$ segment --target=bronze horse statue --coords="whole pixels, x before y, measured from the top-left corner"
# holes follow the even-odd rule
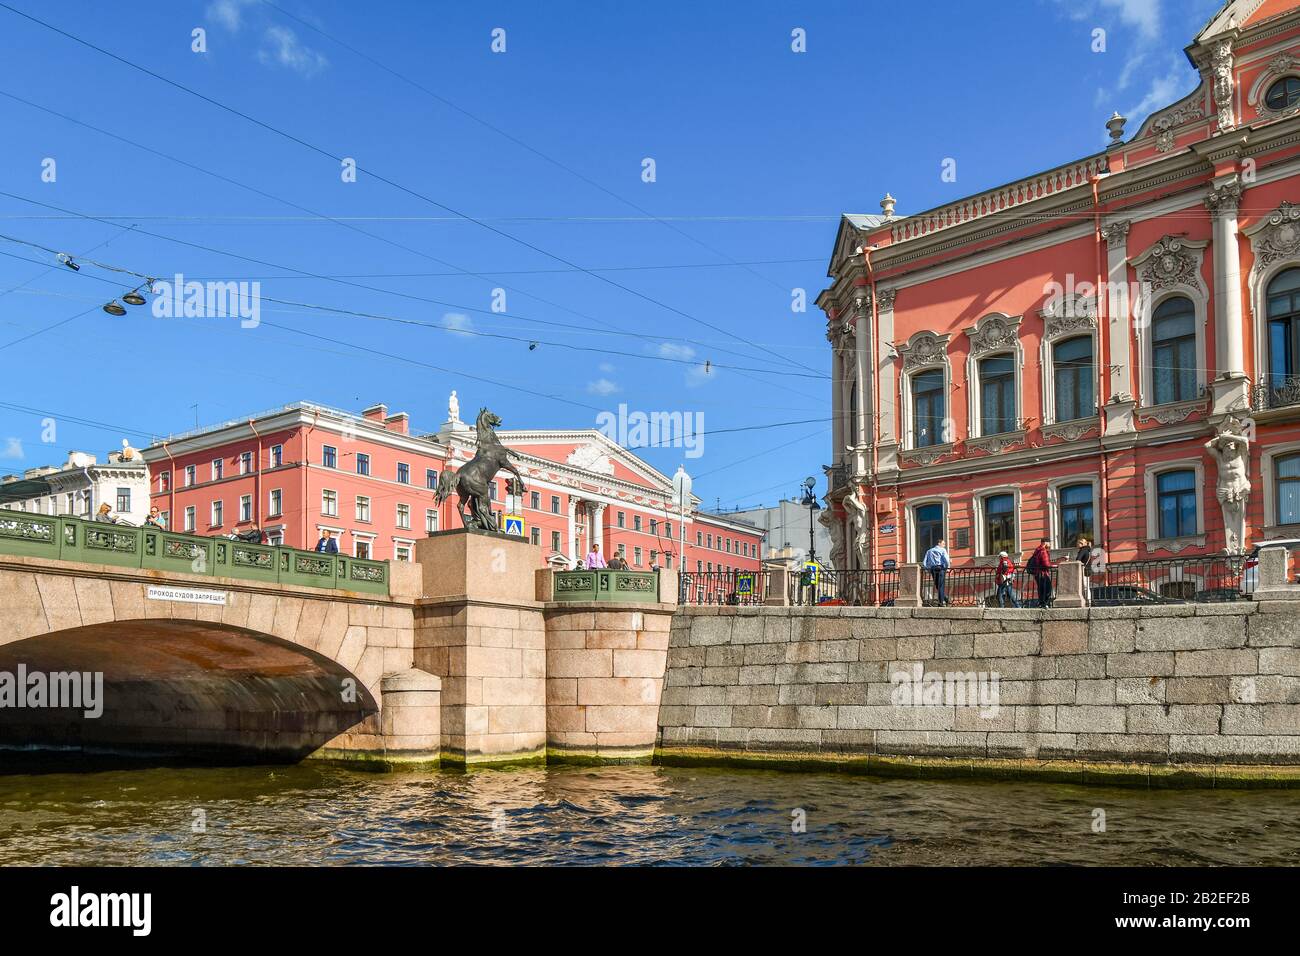
[[[473,459],[456,471],[444,470],[439,479],[435,495],[436,502],[440,504],[449,498],[454,490],[458,496],[457,508],[465,528],[494,532],[499,531],[492,509],[489,486],[499,471],[506,470],[517,478],[519,494],[523,493],[524,485],[521,473],[509,458],[510,452],[496,436],[494,428],[502,424],[502,419],[486,408],[481,408],[476,420],[477,450]],[[468,501],[469,513],[465,509]]]

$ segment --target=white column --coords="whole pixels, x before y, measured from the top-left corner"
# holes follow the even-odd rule
[[[1109,369],[1107,381],[1110,400],[1105,408],[1107,435],[1135,431],[1134,414],[1136,403],[1133,397],[1134,386],[1131,353],[1133,337],[1132,304],[1129,296],[1127,238],[1131,223],[1127,219],[1102,225],[1102,235],[1107,245],[1107,260],[1106,329],[1099,329],[1099,344],[1105,334]],[[1097,300],[1099,307],[1103,297],[1099,291]]]
[[[568,505],[568,518],[567,522],[568,536],[568,554],[571,566],[575,563],[578,557],[576,549],[576,516],[577,500],[574,496],[570,495]]]
[[[592,534],[591,538],[592,542],[600,545],[603,554],[606,550],[603,534],[604,515],[608,505],[602,503],[595,506],[593,519]],[[608,561],[608,554],[606,558]]]
[[[1237,399],[1245,401],[1244,338],[1242,327],[1240,259],[1237,214],[1242,188],[1235,174],[1213,184],[1205,201],[1213,222],[1213,240],[1216,367],[1220,372],[1212,384],[1214,399],[1214,414],[1230,411]]]
[[[897,406],[896,366],[891,347],[894,336],[894,303],[896,289],[878,289],[876,295],[878,309],[877,330],[878,341],[874,345],[876,356],[876,368],[880,378],[879,389],[881,407],[876,412],[880,417],[880,444],[878,468],[883,471],[895,468],[897,464],[896,451],[899,441],[899,424]]]

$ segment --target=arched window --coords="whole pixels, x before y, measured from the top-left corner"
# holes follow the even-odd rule
[[[1275,520],[1278,525],[1300,524],[1300,454],[1285,455],[1274,458],[1274,468],[1276,509]]]
[[[911,378],[913,426],[913,447],[921,447],[944,443],[944,421],[946,414],[943,370],[931,369],[914,374]]]
[[[1157,502],[1157,528],[1159,538],[1174,538],[1198,534],[1197,519],[1196,476],[1193,470],[1176,470],[1160,474],[1156,480]]]
[[[1093,351],[1091,336],[1079,336],[1059,342],[1053,347],[1053,356],[1055,396],[1055,418],[1059,423],[1088,417],[1096,413],[1094,396]]]
[[[1015,495],[1008,493],[987,496],[983,502],[984,534],[985,553],[995,555],[1004,550],[1012,554],[1017,553],[1016,538]]]
[[[1196,397],[1197,385],[1195,313],[1193,303],[1185,297],[1177,296],[1166,300],[1158,306],[1152,317],[1152,375],[1154,404],[1160,404],[1190,400]]]
[[[1085,537],[1090,541],[1094,540],[1094,512],[1093,487],[1091,483],[1062,486],[1059,491],[1059,545],[1068,547],[1080,537]]]
[[[981,435],[992,435],[1016,430],[1016,410],[1014,360],[1012,356],[1004,354],[986,357],[979,363]]]
[[[1277,111],[1288,109],[1300,100],[1300,77],[1288,76],[1275,81],[1269,88],[1264,99],[1265,104],[1270,110]]]
[[[1267,295],[1269,390],[1274,393],[1282,392],[1300,381],[1300,269],[1292,268],[1282,272],[1269,283]]]
[[[940,503],[932,503],[917,507],[914,512],[915,534],[915,555],[918,560],[944,536],[944,505]]]

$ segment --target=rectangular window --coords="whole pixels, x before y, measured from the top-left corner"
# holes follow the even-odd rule
[[[366,496],[357,496],[355,510],[356,516],[356,520],[362,522],[370,522],[370,498]]]
[[[1091,483],[1062,486],[1058,492],[1060,521],[1058,545],[1069,548],[1080,536],[1094,541],[1094,511],[1093,488]]]
[[[560,498],[557,496],[551,496],[550,502],[551,506],[551,512],[555,514],[560,514]]]
[[[66,496],[66,514],[71,515],[75,513],[75,493],[68,493]]]
[[[534,510],[540,510],[540,494],[537,492],[530,492],[530,507]]]
[[[1276,523],[1280,525],[1300,524],[1300,453],[1275,457],[1274,462],[1276,509]]]
[[[214,500],[211,505],[211,527],[220,527],[223,523],[223,516],[224,508],[222,500]]]
[[[411,527],[410,520],[410,506],[407,504],[398,504],[396,510],[396,526],[401,529],[408,529]]]
[[[244,475],[249,474],[252,470],[252,452],[246,451],[240,455],[239,462],[239,474]]]
[[[642,530],[642,517],[639,515],[633,515],[633,529],[638,532]]]
[[[438,530],[438,512],[434,509],[426,509],[426,534],[432,534]]]
[[[239,504],[240,516],[239,520],[241,523],[252,521],[252,495],[241,495]]]
[[[324,445],[322,448],[322,466],[333,469],[337,467],[337,450],[335,446]]]
[[[671,522],[665,520],[664,533],[665,537],[672,538],[673,536],[673,532]]]
[[[696,547],[703,547],[703,535],[701,531],[697,531],[696,540]]]
[[[282,466],[283,462],[283,446],[279,444],[272,446],[270,450],[270,464],[273,468]]]
[[[159,479],[158,486],[160,492],[168,492],[170,488],[171,471],[164,471],[159,474]]]
[[[911,387],[912,391],[913,447],[924,447],[943,443],[945,410],[944,375],[942,369],[931,369],[912,374]]]
[[[1016,409],[1014,361],[1012,355],[995,355],[984,359],[979,363],[981,420],[980,427],[982,435],[991,435],[1013,431],[1016,427],[1015,413]]]
[[[355,553],[355,557],[365,560],[369,560],[372,554],[370,541],[365,540],[356,540],[354,545]]]
[[[1173,538],[1198,534],[1195,480],[1195,472],[1189,469],[1161,473],[1156,479],[1157,495],[1158,537],[1163,538]]]
[[[490,501],[498,501],[498,490],[497,483],[495,480],[490,482],[488,487]]]
[[[530,528],[530,540],[532,545],[536,546],[540,546],[540,529],[536,527]]]
[[[338,495],[336,491],[330,490],[322,490],[322,499],[321,512],[323,516],[334,517],[338,517]]]
[[[395,548],[395,560],[399,561],[408,562],[411,560],[411,550],[408,545],[398,544]]]
[[[1013,494],[999,494],[986,497],[983,502],[984,520],[984,554],[996,555],[1005,550],[1010,554],[1018,552],[1016,544],[1015,499]]]
[[[359,475],[368,476],[370,473],[370,455],[363,453],[357,453],[356,458],[356,473]]]
[[[639,547],[634,547],[634,566],[639,567],[642,565],[642,549]]]
[[[426,469],[426,487],[431,490],[436,490],[438,485],[438,472],[433,469]]]
[[[196,510],[195,506],[187,506],[184,511],[184,526],[183,530],[187,532],[194,532],[196,529]]]
[[[713,546],[713,538],[712,534],[706,534],[706,547],[712,550]]]
[[[284,535],[283,531],[267,532],[267,542],[272,546],[280,547],[284,545]]]
[[[193,486],[196,482],[196,465],[186,465],[184,472],[184,486],[186,487]]]
[[[283,498],[281,489],[274,489],[269,492],[268,512],[269,516],[276,517],[282,515],[282,506]]]
[[[396,479],[398,483],[406,484],[410,484],[410,464],[398,462],[397,465],[397,477]]]
[[[559,552],[561,551],[561,536],[559,531],[552,531],[551,536],[551,547],[552,551]]]
[[[215,459],[211,462],[210,475],[210,480],[215,481],[221,480],[224,476],[224,459]]]
[[[658,535],[658,523],[656,519],[651,519],[649,523],[649,530],[652,535]]]
[[[128,487],[118,487],[116,490],[116,512],[125,514],[131,512],[131,489]],[[52,505],[54,499],[50,499]]]
[[[617,527],[622,528],[626,526],[625,516],[625,512],[621,511],[617,513]]]

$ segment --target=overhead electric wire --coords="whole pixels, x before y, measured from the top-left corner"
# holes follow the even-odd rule
[[[369,168],[356,164],[355,169],[401,192],[476,225],[487,231],[584,273],[599,281],[649,303],[725,335],[734,335],[729,331],[647,294],[583,267],[568,259],[465,213]],[[270,124],[163,75],[140,65],[45,21],[17,9],[7,3],[0,2],[0,8],[10,12],[198,99],[271,133],[341,164],[345,158],[298,136]],[[812,370],[773,350],[760,348],[784,363]]]
[[[477,273],[462,269],[455,264],[317,212],[294,202],[108,131],[22,97],[0,90],[0,95],[149,153],[258,195],[303,211],[323,221],[334,222],[357,233],[457,270],[455,274],[491,281],[489,273]],[[666,338],[615,328],[607,321],[522,290],[506,286],[507,291],[512,291],[598,324],[596,327],[540,319],[516,313],[507,313],[516,319],[537,324],[578,330],[586,334],[600,334],[630,337],[660,343],[682,342],[740,357],[753,358],[745,353],[683,337]],[[504,314],[479,307],[444,301],[345,280],[349,277],[308,272],[196,244],[179,238],[137,229],[140,234],[297,273],[296,277],[336,282],[366,290],[460,310],[496,316]],[[82,212],[62,208],[13,194],[4,193],[11,197],[60,212],[73,218],[115,224],[115,220]],[[780,370],[774,368],[770,374],[780,374]],[[577,268],[570,271],[585,271]]]

